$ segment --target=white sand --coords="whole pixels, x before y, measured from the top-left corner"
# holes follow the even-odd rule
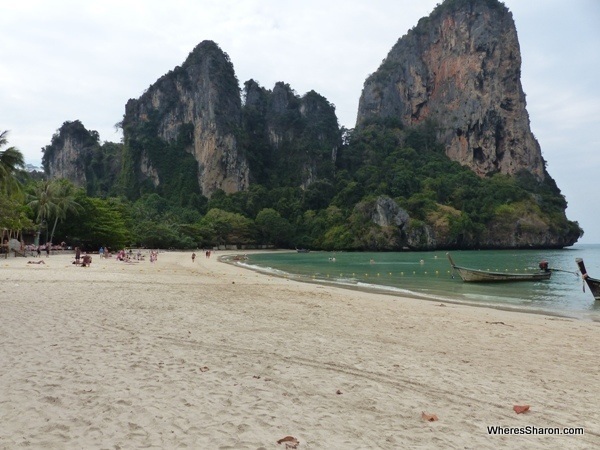
[[[74,267],[71,255],[44,257],[45,265],[27,265],[28,258],[0,259],[0,448],[113,449],[150,448],[237,449],[285,449],[277,441],[288,435],[299,439],[298,449],[503,448],[595,448],[600,445],[600,324],[548,316],[501,311],[367,293],[298,282],[263,275],[205,258],[201,251],[193,264],[189,253],[161,253],[157,263],[127,264],[95,257],[90,268]],[[585,427],[584,436],[489,436],[487,426]],[[532,405],[528,413],[516,415],[512,405]],[[422,412],[438,415],[439,421],[427,422],[421,418]]]

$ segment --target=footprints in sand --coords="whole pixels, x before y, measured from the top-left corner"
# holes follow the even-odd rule
[[[61,401],[59,398],[50,396],[47,396],[42,398],[42,401],[50,404],[60,406],[62,402]]]

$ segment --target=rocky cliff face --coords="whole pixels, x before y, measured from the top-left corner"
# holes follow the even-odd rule
[[[167,160],[179,158],[177,151],[182,150],[192,155],[197,163],[197,180],[202,194],[209,196],[217,189],[223,189],[227,194],[248,188],[249,170],[245,156],[239,148],[239,130],[241,126],[241,103],[238,83],[230,59],[214,42],[204,41],[195,48],[182,65],[161,78],[138,99],[128,101],[123,124],[125,142],[132,153],[133,165],[140,178],[150,181],[156,188],[174,174],[172,166],[170,171]]]
[[[439,126],[438,136],[445,146],[447,155],[481,175],[497,172],[513,175],[524,168],[541,181],[546,176],[544,163],[539,145],[530,129],[525,99],[520,80],[521,57],[516,29],[510,12],[498,0],[446,0],[396,43],[377,71],[366,80],[359,104],[357,127],[369,119],[398,118],[406,127],[431,119]]]
[[[372,250],[434,250],[440,248],[450,249],[454,248],[465,249],[513,249],[558,248],[573,245],[578,236],[574,233],[556,233],[547,217],[535,211],[519,211],[504,217],[498,217],[491,221],[481,235],[457,236],[450,233],[450,219],[460,217],[460,211],[447,206],[439,206],[436,210],[429,213],[426,221],[416,221],[392,199],[386,196],[380,196],[372,200],[359,203],[354,212],[376,226],[367,227],[367,232],[355,236],[356,247]]]
[[[251,173],[253,181],[268,185],[286,184],[307,187],[318,179],[330,177],[336,156],[336,152],[341,143],[340,132],[334,106],[313,90],[300,97],[286,83],[278,82],[271,91],[261,87],[253,79],[245,83],[244,93],[245,101],[243,109],[244,127],[248,137],[247,151],[251,161]]]
[[[80,150],[82,147],[80,141],[68,135],[62,142],[60,150],[56,153],[54,158],[49,158],[46,166],[46,170],[51,179],[60,178],[68,179],[75,185],[80,187],[85,186],[86,182],[85,167]]]
[[[119,144],[106,142],[100,145],[98,132],[87,130],[81,122],[77,120],[65,122],[52,138],[52,143],[44,148],[42,161],[45,172],[49,179],[63,178],[68,180],[77,186],[85,189],[86,193],[91,196],[98,196],[115,195],[118,190],[118,181],[122,167],[123,144]]]
[[[87,179],[86,175],[88,163],[93,153],[99,146],[98,140],[100,135],[95,131],[87,131],[80,121],[66,121],[53,137],[51,145],[46,146],[43,150],[43,157],[42,162],[45,172],[50,179],[61,178],[69,180],[79,187],[85,187]]]

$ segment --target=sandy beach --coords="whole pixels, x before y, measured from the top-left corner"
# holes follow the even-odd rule
[[[551,448],[588,449],[600,447],[600,323],[436,302],[356,291],[268,276],[217,261],[220,251],[207,260],[201,251],[193,263],[190,252],[164,252],[153,265],[147,260],[130,264],[94,256],[91,268],[74,267],[72,254],[38,258],[0,258],[0,448],[88,449],[175,448],[208,449],[426,449]],[[576,436],[538,434],[554,427],[583,427],[585,434]],[[512,427],[514,432],[534,432],[526,435],[489,435],[488,426]],[[530,405],[528,412],[516,414],[514,405]],[[435,415],[438,420],[430,421],[422,414]],[[277,444],[288,435],[296,439]],[[26,264],[41,259],[46,264]]]

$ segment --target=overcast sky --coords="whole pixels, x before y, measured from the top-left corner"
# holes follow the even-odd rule
[[[99,131],[101,141],[119,142],[122,136],[113,125],[122,120],[127,99],[137,98],[162,75],[182,64],[193,48],[203,40],[214,40],[230,57],[241,85],[251,78],[270,90],[278,80],[288,83],[300,96],[313,89],[335,105],[340,125],[353,129],[362,87],[367,76],[376,70],[395,42],[442,0],[216,0],[105,0],[99,1],[63,0],[0,0],[0,131],[9,130],[9,145],[20,149],[28,163],[41,164],[41,150],[65,121],[80,120],[87,129]],[[504,0],[515,20],[522,53],[522,81],[533,133],[539,141],[549,171],[569,203],[568,219],[577,220],[586,232],[580,243],[600,243],[600,152],[600,0]]]

